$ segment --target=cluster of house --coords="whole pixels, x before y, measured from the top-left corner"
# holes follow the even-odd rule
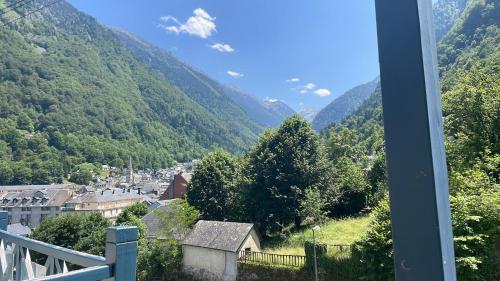
[[[90,186],[81,186],[73,184],[31,185],[9,186],[0,186],[0,208],[9,212],[9,227],[14,231],[20,233],[28,233],[39,225],[45,217],[57,216],[63,213],[74,212],[83,213],[98,212],[113,222],[126,207],[138,202],[144,202],[153,208],[159,205],[158,201],[184,197],[191,175],[190,171],[195,167],[196,161],[178,164],[174,167],[153,173],[149,172],[142,172],[134,173],[131,160],[124,176],[117,182],[111,177],[104,181],[98,181]],[[113,169],[108,166],[104,165],[103,169]]]

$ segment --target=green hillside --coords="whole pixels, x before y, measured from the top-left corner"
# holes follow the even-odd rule
[[[135,57],[117,37],[114,33],[63,1],[19,21],[8,22],[26,12],[24,7],[1,16],[0,40],[0,164],[1,184],[59,182],[80,163],[105,163],[121,167],[130,154],[138,167],[158,167],[200,156],[207,149],[220,146],[233,152],[243,151],[252,144],[261,128],[244,116],[229,123],[227,118],[207,109],[169,81],[160,73],[151,69]],[[37,1],[30,10],[50,2]],[[0,8],[15,2],[0,0]],[[227,111],[235,110],[234,106]]]
[[[224,124],[227,128],[231,128],[234,135],[240,135],[244,138],[250,138],[255,141],[254,134],[258,134],[262,129],[241,109],[239,105],[232,100],[226,93],[226,87],[215,81],[203,73],[180,61],[167,51],[156,47],[146,42],[140,38],[124,30],[120,29],[114,28],[114,32],[134,55],[139,60],[149,67],[160,72],[168,81],[182,91],[193,100],[220,119],[220,122]]]
[[[373,93],[379,82],[379,78],[377,78],[372,81],[355,87],[345,93],[337,98],[320,111],[315,117],[312,123],[313,128],[317,131],[320,131],[332,123],[338,123],[351,114]]]
[[[480,62],[492,73],[500,64],[500,4],[498,0],[469,0],[466,7],[457,19],[455,24],[443,39],[438,43],[438,55],[442,90],[446,91],[452,88],[458,77],[457,72],[470,69],[475,63]],[[372,145],[382,143],[383,133],[382,106],[381,91],[378,87],[375,92],[351,115],[342,122],[342,126],[357,130],[369,150],[376,149]],[[373,138],[378,138],[378,141]]]

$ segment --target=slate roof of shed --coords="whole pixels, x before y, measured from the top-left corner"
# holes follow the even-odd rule
[[[156,237],[160,234],[161,230],[160,222],[160,218],[157,213],[159,209],[160,210],[167,212],[167,213],[171,211],[171,208],[168,206],[159,206],[159,207],[145,215],[145,216],[141,218],[142,222],[146,225],[147,231],[146,236],[149,237]]]
[[[183,245],[186,245],[214,249],[231,252],[237,252],[253,228],[254,225],[250,223],[222,222],[218,221],[209,221],[200,220],[196,224],[190,234],[183,240]]]

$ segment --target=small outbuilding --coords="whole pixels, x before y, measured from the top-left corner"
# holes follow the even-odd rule
[[[202,280],[219,281],[232,281],[236,280],[237,274],[237,260],[240,251],[250,251],[257,252],[261,251],[259,236],[255,229],[253,224],[247,223],[243,223],[212,221],[199,220],[195,225],[193,229],[190,233],[183,241],[183,266],[185,271]]]

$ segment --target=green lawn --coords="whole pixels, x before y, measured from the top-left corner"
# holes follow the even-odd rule
[[[362,236],[368,228],[370,221],[370,216],[361,216],[363,217],[349,218],[338,220],[331,220],[324,224],[319,231],[317,231],[316,239],[319,243],[332,244],[351,244]],[[305,241],[312,241],[312,229],[306,229],[299,232],[295,233],[285,240],[277,244],[275,242],[271,245],[264,245],[263,251],[277,254],[300,255],[304,255],[304,250],[303,245]]]

